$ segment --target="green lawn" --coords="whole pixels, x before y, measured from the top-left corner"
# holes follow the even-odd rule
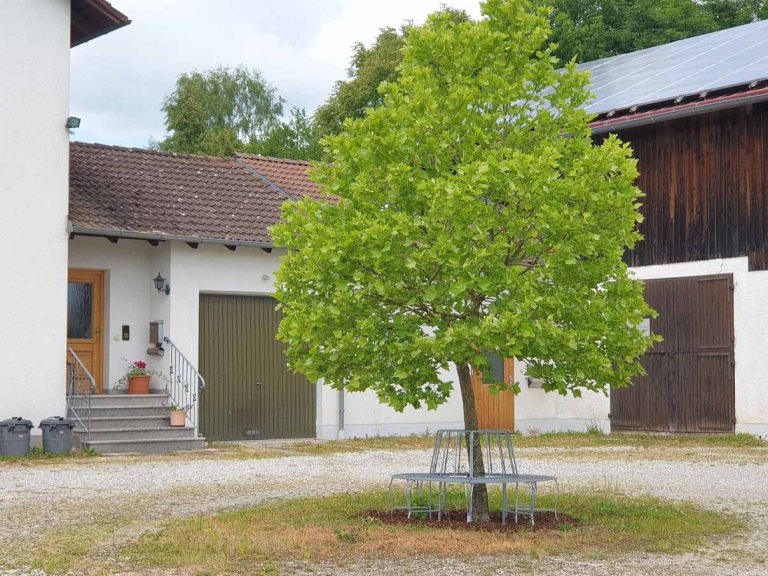
[[[388,556],[494,554],[545,555],[576,554],[584,557],[607,556],[635,552],[679,553],[697,549],[713,537],[740,531],[745,527],[734,517],[704,510],[692,504],[671,503],[648,497],[635,498],[613,493],[572,493],[560,495],[559,509],[576,519],[574,524],[563,522],[555,529],[501,533],[478,532],[413,525],[388,525],[360,513],[370,510],[388,510],[386,492],[376,492],[287,501],[230,512],[165,522],[160,531],[143,536],[123,549],[120,556],[136,567],[181,569],[199,574],[246,573],[272,570],[283,561],[352,561],[384,555]],[[492,491],[492,506],[499,507],[499,493]],[[552,504],[550,497],[543,496],[539,503],[544,507]]]

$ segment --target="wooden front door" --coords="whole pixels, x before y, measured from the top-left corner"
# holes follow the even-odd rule
[[[489,386],[483,383],[481,374],[475,372],[472,377],[472,382],[478,419],[478,428],[483,429],[493,429],[514,431],[514,405],[515,395],[511,390],[500,391],[496,394],[492,393]],[[505,385],[514,382],[514,361],[510,359],[503,359],[503,377]]]
[[[103,393],[103,293],[104,275],[103,271],[95,270],[69,269],[68,278],[67,341],[67,346],[74,351],[94,378],[96,385],[96,393]]]
[[[611,391],[611,426],[613,430],[634,430],[668,432],[733,432],[735,422],[735,393],[733,279],[731,275],[705,276],[650,280],[645,282],[645,299],[658,313],[658,317],[650,320],[650,332],[662,335],[664,339],[645,354],[642,361],[646,374],[635,379],[633,386]]]

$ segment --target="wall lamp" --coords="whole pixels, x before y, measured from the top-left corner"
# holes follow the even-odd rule
[[[157,289],[158,293],[163,292],[167,295],[171,294],[170,293],[170,287],[169,283],[167,283],[166,279],[162,277],[160,273],[153,279],[154,287]]]
[[[70,130],[77,128],[79,128],[81,123],[81,119],[77,117],[71,116],[67,118],[66,123],[66,128]]]

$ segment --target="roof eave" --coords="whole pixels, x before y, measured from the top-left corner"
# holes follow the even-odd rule
[[[768,87],[726,95],[702,101],[691,102],[615,118],[593,121],[590,126],[594,134],[613,132],[676,119],[696,115],[734,108],[757,102],[768,101]]]
[[[128,25],[132,22],[127,16],[115,8],[105,0],[72,0],[71,35],[70,47],[73,48],[101,36]],[[83,17],[83,21],[77,22],[79,17]],[[93,16],[89,20],[88,16]]]
[[[211,238],[177,235],[171,235],[159,233],[142,232],[103,228],[95,228],[84,226],[75,225],[70,222],[67,229],[69,234],[88,236],[153,241],[176,241],[188,243],[201,243],[216,244],[230,246],[248,246],[262,248],[275,248],[274,243],[270,241],[253,241],[218,238]]]

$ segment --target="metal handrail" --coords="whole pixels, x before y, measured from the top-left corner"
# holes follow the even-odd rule
[[[205,390],[206,384],[205,380],[195,367],[168,337],[164,337],[163,341],[169,346],[169,378],[166,382],[166,391],[172,403],[176,406],[186,411],[186,417],[195,430],[195,436],[198,436],[198,412],[199,394]]]
[[[72,348],[68,346],[67,351],[71,360],[67,360],[68,376],[68,383],[66,405],[67,417],[73,417],[86,432],[86,437],[90,438],[91,424],[91,396],[96,392],[96,383],[93,376]]]

